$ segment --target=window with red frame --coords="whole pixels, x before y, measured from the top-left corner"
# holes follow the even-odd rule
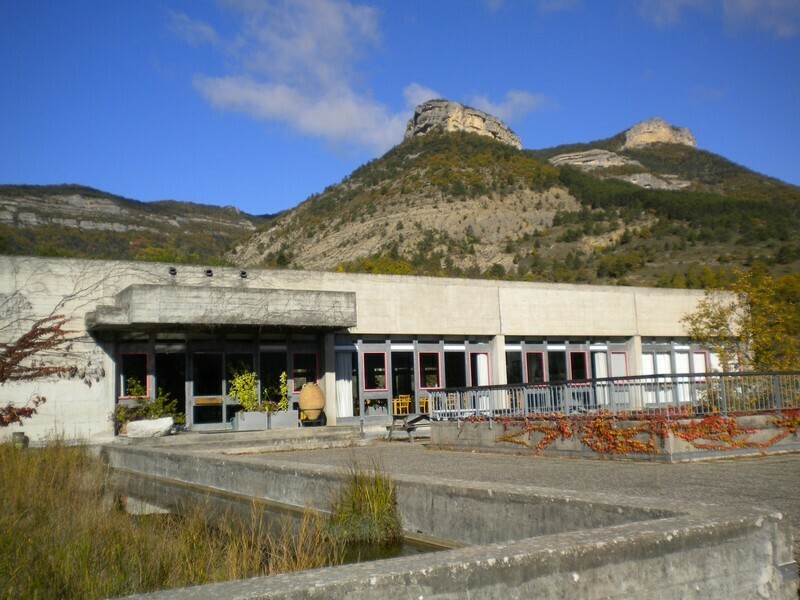
[[[381,391],[387,389],[386,370],[386,354],[382,352],[366,352],[363,354],[364,376],[364,391]]]
[[[419,355],[420,388],[425,389],[441,388],[440,381],[440,361],[438,352],[420,352]]]

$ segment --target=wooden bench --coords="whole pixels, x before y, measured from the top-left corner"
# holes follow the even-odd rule
[[[426,427],[430,426],[430,416],[427,414],[411,414],[397,415],[399,414],[392,415],[392,425],[386,426],[389,433],[388,440],[391,441],[393,433],[396,429],[402,430],[408,433],[409,442],[413,442],[413,432],[422,427]]]

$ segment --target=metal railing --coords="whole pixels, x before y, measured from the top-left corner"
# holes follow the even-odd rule
[[[656,375],[579,380],[533,384],[515,384],[466,388],[454,388],[431,391],[431,419],[436,420],[449,420],[471,418],[523,417],[557,413],[568,415],[603,411],[613,414],[632,413],[664,414],[668,416],[770,412],[790,408],[800,408],[800,372],[776,372],[772,373],[719,373]]]

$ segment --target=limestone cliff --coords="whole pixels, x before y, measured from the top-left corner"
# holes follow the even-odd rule
[[[406,139],[416,136],[423,135],[434,129],[446,131],[463,131],[489,137],[521,150],[521,139],[499,119],[482,111],[459,103],[441,99],[434,99],[426,102],[416,107],[414,114],[408,123],[405,135]]]
[[[653,118],[648,120],[638,123],[625,132],[626,140],[621,149],[636,148],[655,143],[670,143],[686,145],[692,147],[696,147],[696,141],[691,131],[685,127],[677,127],[670,124],[659,118]]]

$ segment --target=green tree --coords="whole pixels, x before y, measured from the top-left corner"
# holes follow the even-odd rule
[[[739,366],[757,371],[768,370],[800,370],[800,275],[794,274],[775,279],[763,270],[754,270],[749,272],[739,272],[731,284],[726,288],[709,289],[695,312],[684,317],[683,321],[692,337],[707,344],[717,352],[726,371]]]

